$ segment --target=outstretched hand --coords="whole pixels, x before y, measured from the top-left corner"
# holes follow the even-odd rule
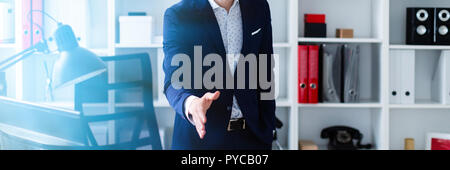
[[[220,92],[218,91],[214,93],[206,93],[202,98],[198,98],[192,101],[192,103],[189,107],[188,109],[189,113],[192,117],[192,121],[194,122],[196,129],[200,138],[203,139],[206,133],[206,129],[205,125],[207,121],[206,115],[208,110],[214,101],[216,101],[220,96]]]

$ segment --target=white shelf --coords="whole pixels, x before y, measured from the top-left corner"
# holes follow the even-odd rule
[[[299,104],[297,105],[301,108],[382,108],[382,105],[378,103],[320,103],[318,104]]]
[[[14,43],[0,43],[0,48],[14,48],[12,49],[16,48],[16,44]]]
[[[274,43],[273,46],[275,48],[287,48],[293,46],[289,43]]]
[[[393,104],[389,106],[391,107],[389,108],[394,109],[450,109],[450,105],[434,104],[408,104],[404,105],[400,104]]]
[[[297,40],[301,43],[381,43],[382,41],[381,39],[369,38],[309,38],[301,37]]]
[[[328,147],[328,145],[318,145],[318,151],[325,151],[329,150]],[[362,150],[369,151],[376,150],[377,146],[372,146],[372,149],[360,149]]]
[[[402,45],[398,44],[400,45],[390,45],[390,49],[405,50],[450,50],[450,46],[434,45]]]
[[[114,45],[116,46],[114,47],[119,48],[162,48],[163,46],[163,44],[121,44],[119,43]]]
[[[423,100],[419,99],[413,104],[391,104],[388,106],[392,109],[450,109],[450,105],[447,105],[436,102],[429,100]]]
[[[290,107],[291,105],[290,101],[286,99],[277,99],[276,102],[276,106],[279,107]]]
[[[160,96],[164,98],[163,99],[155,100],[154,103],[154,107],[166,108],[171,107],[167,100],[166,100],[164,96]]]

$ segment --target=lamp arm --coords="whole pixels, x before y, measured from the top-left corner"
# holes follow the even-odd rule
[[[2,72],[14,65],[20,61],[21,61],[30,56],[37,51],[34,49],[28,49],[26,50],[21,52],[13,56],[12,56],[5,60],[0,63],[0,72]]]
[[[33,54],[37,52],[49,53],[48,52],[48,46],[46,41],[42,41],[31,47],[22,51],[19,53],[12,56],[1,62],[0,63],[0,72],[4,71],[14,65],[23,60],[27,58]]]

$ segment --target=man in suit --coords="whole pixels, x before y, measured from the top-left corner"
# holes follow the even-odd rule
[[[262,99],[261,94],[273,89],[262,88],[259,84],[257,88],[250,88],[251,81],[258,81],[259,77],[249,77],[249,68],[245,67],[245,88],[208,89],[203,86],[198,89],[194,88],[176,87],[173,82],[173,74],[182,66],[173,64],[177,54],[186,54],[193,62],[182,63],[191,65],[191,71],[195,72],[198,67],[203,74],[212,67],[195,65],[195,53],[194,46],[201,47],[201,64],[206,54],[218,54],[224,64],[222,77],[227,77],[231,73],[235,86],[237,81],[235,76],[238,72],[236,68],[242,60],[242,56],[253,54],[257,56],[259,69],[260,60],[265,60],[269,71],[267,80],[272,81],[273,61],[273,45],[271,19],[269,6],[266,0],[183,0],[166,10],[164,21],[164,49],[165,57],[163,66],[165,73],[164,92],[171,106],[176,111],[172,149],[181,150],[270,150],[273,137],[275,114],[275,99]],[[269,55],[265,58],[258,57],[263,54]],[[219,83],[227,84],[228,79]],[[216,74],[213,79],[220,77]],[[194,83],[189,87],[195,87]],[[262,73],[258,70],[258,75]]]

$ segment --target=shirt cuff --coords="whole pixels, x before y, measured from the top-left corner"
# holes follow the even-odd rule
[[[189,113],[189,110],[190,106],[195,99],[199,99],[198,97],[194,96],[189,96],[185,101],[185,114],[188,121],[193,125],[195,125],[194,120],[193,122],[192,117]]]

